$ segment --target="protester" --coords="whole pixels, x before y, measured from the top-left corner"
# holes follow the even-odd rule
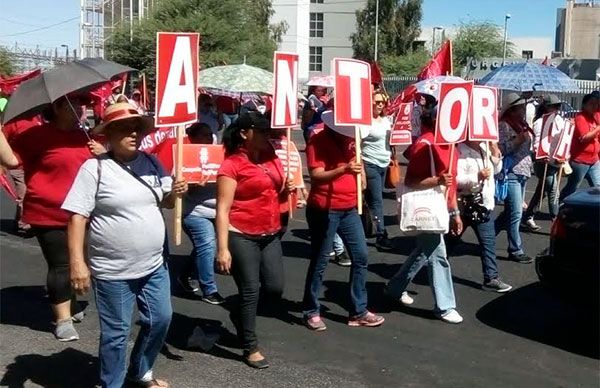
[[[153,377],[152,366],[163,345],[171,319],[170,282],[163,251],[166,235],[165,226],[160,207],[172,208],[176,198],[187,191],[185,180],[173,183],[156,158],[137,150],[146,131],[152,127],[152,121],[143,119],[130,104],[117,103],[107,108],[102,125],[95,127],[94,132],[105,134],[111,151],[95,159],[90,159],[82,165],[61,208],[71,213],[68,229],[71,272],[70,280],[74,290],[83,294],[93,285],[100,324],[100,380],[103,387],[122,387],[126,379],[145,387],[168,387],[167,383]],[[140,330],[132,350],[129,369],[126,365],[130,326],[135,303],[140,313]],[[83,250],[89,221],[89,255]]]
[[[427,189],[443,185],[448,191],[447,199],[450,218],[450,230],[452,234],[459,236],[462,232],[463,226],[457,206],[455,176],[448,171],[456,171],[458,152],[454,153],[454,159],[450,159],[452,145],[434,145],[434,131],[437,112],[437,101],[430,96],[422,110],[421,117],[421,137],[413,144],[404,182],[406,187],[414,189]],[[423,233],[416,236],[416,246],[399,270],[388,283],[386,287],[386,294],[406,305],[411,305],[414,301],[406,292],[406,288],[422,267],[427,264],[430,286],[433,291],[435,306],[434,312],[437,317],[448,323],[461,323],[463,319],[456,309],[456,304],[449,261],[447,259],[446,246],[442,234]],[[435,176],[431,174],[431,165],[433,159]]]
[[[322,125],[321,115],[327,108],[327,104],[329,100],[329,96],[327,94],[327,88],[323,86],[309,86],[307,101],[304,105],[302,116],[302,127],[305,143],[307,144],[315,129],[322,129],[323,123]]]
[[[570,164],[573,172],[569,175],[567,183],[560,193],[560,200],[561,202],[568,196],[576,191],[579,187],[584,178],[585,178],[590,186],[596,187],[600,187],[600,161],[599,157],[600,147],[599,134],[600,136],[600,123],[597,123],[594,116],[598,112],[600,101],[597,93],[595,94],[588,94],[583,97],[582,104],[582,111],[576,115],[575,120],[575,132],[574,130],[571,146],[571,155]]]
[[[458,145],[459,158],[457,163],[456,180],[459,209],[463,226],[463,233],[469,225],[473,228],[481,249],[481,260],[484,279],[482,289],[501,293],[511,290],[512,286],[505,283],[499,278],[496,256],[495,230],[494,226],[495,184],[494,175],[500,173],[502,166],[502,156],[496,143],[483,143],[475,141],[467,141]],[[460,236],[448,235],[448,250],[452,251]]]
[[[535,231],[541,229],[534,221],[535,214],[539,209],[541,202],[543,196],[547,196],[549,212],[552,220],[556,219],[558,212],[558,202],[556,197],[558,188],[557,185],[557,174],[560,169],[560,162],[551,157],[538,160],[533,163],[533,169],[538,181],[533,195],[523,216],[523,221],[522,226],[524,230]],[[557,139],[565,125],[565,121],[560,115],[561,101],[556,95],[551,94],[546,96],[538,107],[534,121],[533,129],[535,138],[533,142],[533,146],[534,156],[540,146],[543,121],[544,114],[555,114],[554,122],[551,127],[551,131],[550,136]],[[542,193],[542,187],[543,185],[544,193]]]
[[[83,315],[78,306],[69,281],[69,263],[67,245],[67,226],[69,215],[61,206],[80,166],[92,156],[91,149],[92,143],[79,125],[84,111],[83,106],[86,102],[81,96],[72,95],[58,99],[46,112],[47,123],[30,128],[14,137],[11,145],[22,161],[27,189],[23,204],[23,222],[30,224],[42,250],[43,255],[48,265],[47,289],[55,320],[54,334],[59,341],[72,341],[80,338],[73,325],[73,320],[80,321]]]
[[[143,103],[141,91],[138,89],[134,89],[130,97],[129,102],[138,112],[141,116],[142,115],[146,114],[146,109]]]
[[[533,131],[525,121],[525,109],[527,101],[514,92],[504,94],[500,115],[499,130],[499,147],[504,157],[502,177],[507,187],[507,194],[504,200],[504,209],[497,218],[495,222],[495,230],[497,235],[501,230],[506,229],[508,238],[508,249],[509,259],[524,264],[532,263],[533,259],[524,253],[519,227],[521,223],[523,208],[525,184],[531,175],[532,165],[531,151]]]
[[[306,151],[308,168],[311,179],[311,187],[306,212],[306,216],[311,236],[310,263],[306,278],[303,303],[305,325],[312,330],[321,331],[327,328],[320,316],[319,292],[323,281],[323,275],[328,263],[336,232],[339,234],[349,251],[351,259],[350,286],[351,305],[348,322],[348,326],[380,326],[385,319],[367,310],[367,295],[366,284],[368,253],[364,231],[357,210],[357,175],[361,174],[365,186],[363,165],[356,162],[354,140],[354,127],[334,126],[333,111],[326,111],[321,115],[326,128],[310,138]],[[362,138],[366,137],[366,131],[361,129]]]
[[[221,128],[223,122],[221,116],[215,112],[214,105],[211,96],[207,94],[200,94],[198,101],[198,122],[207,124],[211,129],[215,139],[216,139]]]
[[[390,147],[389,140],[392,123],[385,114],[385,109],[388,102],[388,96],[382,91],[375,91],[373,94],[373,116],[372,125],[368,128],[369,132],[367,137],[362,140],[362,157],[364,161],[364,168],[366,175],[367,184],[366,191],[366,201],[373,217],[373,221],[376,226],[376,247],[381,250],[388,251],[392,249],[392,244],[388,237],[384,222],[383,199],[383,191],[385,184],[385,179],[386,173],[392,154]]]
[[[211,183],[204,183],[191,185],[185,199],[185,203],[183,215],[183,228],[193,244],[191,258],[197,273],[203,301],[215,305],[221,304],[225,301],[219,293],[215,279],[214,267],[216,251],[216,237],[214,223],[216,215],[216,185]],[[206,123],[195,123],[185,130],[192,144],[213,144],[212,130]],[[177,278],[181,286],[185,289],[189,287],[188,273],[185,272]]]
[[[345,249],[344,243],[342,239],[338,233],[334,235],[332,247],[333,247],[330,253],[330,258],[331,256],[333,262],[338,265],[344,267],[349,267],[353,264]]]
[[[236,325],[244,353],[243,361],[251,367],[259,369],[265,368],[270,365],[259,348],[255,330],[259,290],[272,306],[278,304],[283,291],[283,267],[280,237],[281,224],[280,203],[287,200],[288,193],[294,190],[293,184],[286,181],[282,165],[269,141],[270,118],[257,111],[243,113],[224,133],[223,141],[226,157],[218,173],[217,182],[217,269],[223,273],[232,274],[237,285],[240,298],[239,310],[232,313],[232,319]]]
[[[114,82],[113,81],[113,85],[111,89],[111,94],[106,100],[107,105],[111,105],[117,103],[119,98],[122,94],[123,81],[119,79]]]

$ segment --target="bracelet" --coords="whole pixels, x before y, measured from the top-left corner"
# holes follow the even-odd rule
[[[449,216],[451,217],[455,217],[460,215],[460,211],[458,209],[454,209],[454,210],[449,211]]]

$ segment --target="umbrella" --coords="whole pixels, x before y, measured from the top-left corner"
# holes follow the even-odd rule
[[[441,83],[461,83],[466,81],[460,77],[452,76],[437,76],[415,83],[414,85],[416,89],[416,93],[423,94],[431,95],[437,100],[439,100],[439,92]]]
[[[308,86],[319,86],[330,87],[334,87],[334,77],[330,75],[327,75],[323,76],[316,76],[311,78],[306,84]]]
[[[4,119],[5,123],[21,115],[43,107],[56,101],[61,97],[74,92],[82,91],[87,88],[109,81],[113,76],[135,70],[129,67],[98,58],[86,58],[58,66],[22,83],[12,95],[4,112]]]
[[[199,74],[199,81],[200,87],[213,94],[229,96],[231,97],[242,94],[272,94],[273,84],[273,73],[267,71],[262,69],[244,64],[236,65],[216,66],[202,70]]]
[[[571,79],[564,73],[554,67],[530,62],[525,62],[503,66],[491,72],[479,80],[478,84],[483,85],[496,87],[500,89],[510,90],[522,92],[526,91],[561,92],[578,92],[579,88],[575,80]]]

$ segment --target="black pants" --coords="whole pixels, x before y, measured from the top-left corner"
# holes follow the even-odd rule
[[[260,237],[253,237],[233,232],[229,232],[229,247],[232,257],[232,274],[237,285],[240,299],[239,314],[239,319],[236,325],[245,353],[249,354],[258,350],[258,342],[255,331],[257,309],[259,297],[259,290],[265,296],[274,301],[280,299],[283,292],[283,268],[281,244],[279,236],[275,235]]]
[[[43,254],[48,266],[47,281],[47,288],[49,299],[51,304],[59,304],[71,300],[71,310],[72,314],[77,313],[76,297],[71,287],[70,280],[70,271],[66,229],[62,228],[35,228],[35,233]]]

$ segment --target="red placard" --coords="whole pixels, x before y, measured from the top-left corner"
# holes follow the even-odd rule
[[[413,103],[401,103],[399,106],[399,110],[396,116],[395,122],[392,130],[401,130],[410,132],[412,129],[412,111]]]
[[[461,83],[441,83],[440,88],[438,108],[435,132],[435,144],[451,144],[465,141],[467,137],[467,130],[469,118],[471,97],[473,86],[473,81]]]
[[[157,32],[157,51],[156,90],[155,123],[157,127],[189,124],[197,121],[197,106],[198,60],[199,33],[181,33]]]
[[[557,160],[564,161],[570,159],[570,155],[571,145],[572,140],[575,129],[574,123],[570,120],[565,120],[565,125],[561,133],[556,147],[553,153],[553,158]]]
[[[204,181],[208,175],[208,183],[216,182],[217,173],[224,159],[224,149],[222,145],[200,144],[183,144],[183,161],[182,174],[184,179],[189,183],[198,183]],[[173,152],[176,153],[176,145],[173,145]]]
[[[274,54],[274,92],[272,101],[271,128],[285,128],[297,125],[298,109],[298,64],[299,58],[298,54],[286,53],[276,51]]]
[[[335,94],[334,105],[334,120],[336,125],[372,125],[372,100],[371,69],[370,64],[366,62],[352,59],[338,58],[334,58],[332,64]]]
[[[482,86],[473,86],[471,100],[471,104],[468,131],[468,136],[470,140],[487,141],[492,141],[496,142],[499,140],[498,121],[498,112],[497,108],[498,102],[497,88]]]
[[[537,140],[536,155],[536,159],[541,159],[549,157],[551,153],[552,137],[554,130],[556,113],[542,115],[542,124],[540,136]]]
[[[390,145],[408,145],[412,144],[412,135],[411,131],[403,130],[392,130],[390,136]]]
[[[291,167],[290,172],[292,180],[297,188],[304,188],[304,182],[302,172],[302,163],[300,155],[294,142],[291,142],[290,159],[290,163]],[[283,166],[286,177],[287,175],[288,168],[287,155],[287,139],[270,139],[269,141],[275,150],[276,155],[278,156]]]

